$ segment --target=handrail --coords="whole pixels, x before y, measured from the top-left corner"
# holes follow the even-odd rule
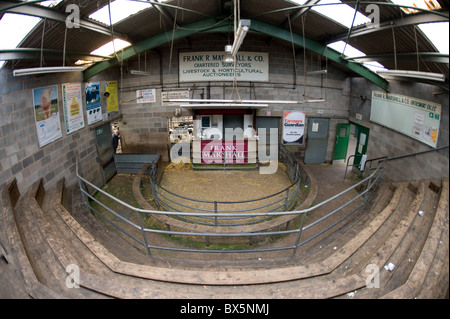
[[[153,249],[164,250],[190,252],[228,253],[265,252],[271,251],[292,250],[294,255],[300,246],[318,236],[332,227],[337,223],[329,226],[303,241],[301,239],[303,231],[320,223],[343,209],[352,203],[362,198],[362,202],[354,209],[339,221],[343,220],[365,205],[368,199],[382,180],[385,168],[385,161],[381,161],[377,167],[370,176],[339,193],[322,202],[311,207],[299,210],[276,212],[263,212],[241,213],[232,212],[220,213],[224,217],[241,217],[246,216],[257,217],[289,216],[300,217],[300,224],[293,229],[277,230],[272,229],[258,230],[253,229],[249,226],[246,231],[237,232],[221,231],[221,227],[215,231],[200,231],[192,229],[180,229],[176,231],[144,227],[143,217],[153,215],[211,217],[217,217],[217,213],[204,212],[200,213],[190,212],[180,212],[151,210],[134,207],[128,204],[99,188],[81,176],[79,167],[81,162],[77,162],[76,169],[76,175],[78,179],[84,202],[86,206],[128,236],[146,248],[149,255]],[[176,236],[205,237],[205,239],[212,237],[250,237],[250,244],[255,236],[264,236],[296,234],[293,243],[286,246],[276,247],[245,249],[207,249],[177,248],[165,246],[155,246],[148,242],[147,234],[162,234]],[[345,204],[327,214],[312,224],[304,225],[305,215],[331,202],[363,184],[367,186],[356,196]],[[139,225],[123,217],[105,204],[101,202],[92,195],[86,189],[86,185],[110,199],[121,206],[127,208],[137,215],[139,221]],[[112,220],[99,211],[91,205],[90,200],[97,202],[108,211],[140,232],[142,237],[138,238],[136,234],[128,232]]]
[[[449,145],[446,146],[437,148],[419,152],[417,152],[409,154],[392,157],[385,156],[366,160],[366,164],[365,167],[367,167],[367,163],[370,163],[370,167],[369,170],[372,169],[372,162],[377,161],[383,160],[387,162],[402,159],[419,155],[421,155],[433,152],[437,152],[441,150],[449,148]],[[356,167],[354,164],[350,165],[349,164],[351,158],[361,157],[364,155],[360,154],[354,154],[356,155],[351,155],[347,160],[346,168],[344,176],[344,181],[345,179],[347,174],[347,170],[349,166]]]

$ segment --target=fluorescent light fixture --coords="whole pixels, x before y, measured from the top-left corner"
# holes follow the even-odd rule
[[[130,70],[130,74],[134,75],[138,75],[145,76],[152,75],[149,72],[137,70]]]
[[[210,99],[170,99],[169,102],[178,103],[182,104],[183,103],[197,103],[195,104],[203,103],[226,104],[243,104],[253,106],[251,105],[259,104],[263,105],[268,104],[293,104],[314,103],[325,102],[325,99],[320,99],[300,101],[291,101],[269,100],[232,100]],[[199,104],[202,105],[209,105],[207,104]]]
[[[111,41],[102,46],[95,50],[90,53],[92,55],[109,56],[115,53],[116,52],[121,50],[131,45],[132,44],[128,42],[117,38],[114,40],[114,44],[113,46],[113,41]]]
[[[16,76],[34,75],[39,74],[57,73],[68,72],[79,72],[84,70],[84,67],[80,67],[78,66],[76,67],[46,67],[32,68],[16,70],[13,71],[13,75]]]
[[[251,24],[251,20],[245,20],[243,19],[239,21],[239,26],[237,31],[236,32],[234,42],[231,51],[231,55],[234,57],[237,53],[239,49],[242,44],[245,37],[249,29]]]
[[[111,21],[113,25],[125,19],[138,12],[152,7],[151,3],[138,2],[125,0],[116,0],[110,3],[111,13]],[[109,9],[107,5],[88,16],[90,18],[108,25],[110,25]]]
[[[426,72],[411,71],[401,70],[381,70],[377,71],[377,73],[382,76],[387,77],[395,77],[410,78],[436,81],[445,82],[445,77],[443,74]]]
[[[256,108],[254,109],[262,108],[266,108],[270,105],[266,104],[252,104],[230,103],[217,103],[205,104],[201,103],[203,104],[181,104],[180,106],[181,108],[192,109],[221,109],[226,108],[228,109],[233,108],[237,109],[244,108]]]
[[[316,71],[310,71],[306,73],[309,75],[322,75],[327,74],[327,70],[318,70]]]

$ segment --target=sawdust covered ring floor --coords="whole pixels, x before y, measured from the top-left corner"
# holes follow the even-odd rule
[[[245,171],[192,171],[188,165],[180,165],[170,164],[164,168],[164,173],[159,185],[153,185],[153,196],[144,196],[138,186],[145,180],[144,175],[146,166],[136,175],[133,190],[136,199],[142,207],[152,210],[156,209],[173,212],[187,212],[198,213],[198,216],[188,216],[158,215],[154,217],[168,227],[174,227],[195,232],[225,233],[237,233],[261,231],[288,224],[296,215],[258,216],[258,213],[277,212],[288,211],[298,207],[309,195],[309,185],[304,185],[305,178],[291,181],[286,172],[286,167],[280,163],[277,171],[273,174],[268,175],[262,174],[257,170]],[[199,216],[206,213],[214,214],[214,216]],[[230,213],[236,216],[226,216]],[[300,176],[299,172],[296,176]]]

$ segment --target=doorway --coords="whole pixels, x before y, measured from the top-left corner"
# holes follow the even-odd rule
[[[361,162],[362,156],[366,155],[370,128],[353,123],[340,123],[337,127],[335,151],[334,150],[333,164],[345,163],[358,167]]]
[[[112,133],[112,127],[111,123],[106,123],[102,125],[97,127],[94,131],[96,145],[98,157],[98,162],[100,166],[103,180],[103,185],[105,185],[115,176],[116,172],[116,168],[114,160],[114,151]]]
[[[327,149],[328,145],[329,125],[330,119],[326,118],[309,118],[308,123],[307,138],[305,155],[304,162],[306,164],[321,164],[326,162]]]

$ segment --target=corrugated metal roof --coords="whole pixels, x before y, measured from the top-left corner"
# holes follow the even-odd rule
[[[233,11],[230,0],[173,0],[165,2],[158,9],[154,6],[114,25],[115,34],[125,35],[125,39],[134,44],[162,33],[172,31],[174,26],[181,27],[213,17],[218,21],[230,17],[229,24],[233,22],[232,17]],[[247,18],[261,21],[273,26],[287,30],[291,27],[294,33],[302,35],[323,45],[334,41],[337,35],[343,36],[348,32],[347,28],[311,10],[299,15],[300,9],[293,2],[285,0],[272,0],[268,1],[252,0],[240,1],[240,8],[241,18]],[[417,28],[414,34],[414,26],[409,26],[390,28],[349,38],[349,44],[368,55],[402,53],[427,52],[437,52],[431,43]],[[63,23],[47,20],[45,27],[45,32],[43,36],[43,21],[23,42],[21,47],[40,49],[42,37],[44,38],[44,49],[63,50],[64,46],[64,36],[66,28]],[[66,51],[84,53],[88,53],[111,40],[110,36],[86,29],[67,29]],[[87,0],[65,0],[52,10],[64,12],[67,5],[73,3],[80,6],[81,19],[90,20],[88,16],[109,2],[105,0],[91,1]],[[380,22],[398,19],[404,19],[407,15],[398,8],[393,6],[381,6],[380,15]],[[444,72],[448,79],[448,65],[440,63],[434,63],[420,61],[419,68],[436,72]],[[397,59],[397,67],[406,69],[417,70],[417,60],[410,59]],[[22,64],[39,63],[39,60],[17,61],[13,64],[18,68]],[[444,12],[448,14],[449,0],[439,0]],[[393,68],[396,60],[383,59],[386,67]],[[354,7],[357,1],[342,0]],[[361,4],[360,11],[365,14],[365,8],[366,4]],[[378,3],[383,2],[390,3],[390,0],[377,0]],[[172,6],[183,8],[178,10]],[[72,55],[70,59],[77,57]],[[102,26],[109,29],[107,25]]]

